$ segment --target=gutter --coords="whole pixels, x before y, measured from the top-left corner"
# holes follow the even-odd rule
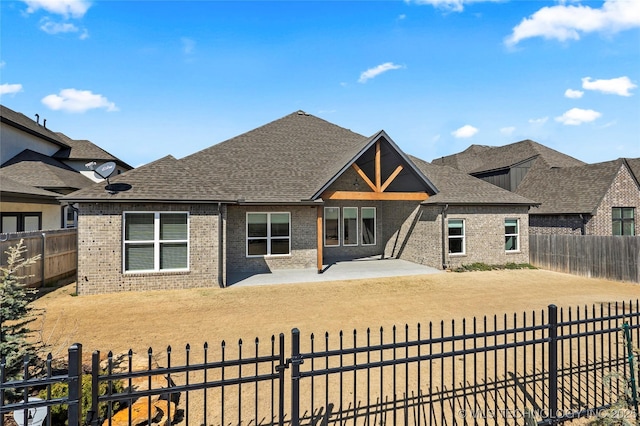
[[[446,212],[448,209],[449,205],[445,204],[442,209],[441,216],[441,239],[442,261],[442,266],[443,270],[446,270],[447,266],[446,262],[447,258],[446,259],[445,241],[446,243],[445,236],[445,228]]]
[[[225,268],[224,261],[224,229],[222,213],[222,203],[218,201],[218,284],[221,288],[225,288],[224,269]]]

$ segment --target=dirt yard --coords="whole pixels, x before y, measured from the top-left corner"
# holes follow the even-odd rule
[[[565,307],[597,303],[634,300],[640,298],[640,285],[585,278],[540,270],[502,271],[451,273],[408,277],[248,287],[139,292],[74,297],[75,284],[67,285],[40,298],[32,304],[41,310],[41,321],[35,326],[41,329],[41,337],[54,353],[65,353],[68,346],[75,342],[82,343],[86,354],[94,350],[120,352],[131,349],[145,353],[149,346],[162,351],[168,345],[179,348],[189,344],[200,346],[206,341],[211,344],[258,338],[265,339],[281,332],[288,334],[293,327],[300,329],[302,335],[358,329],[423,324],[434,321],[518,313],[544,310],[550,304]]]

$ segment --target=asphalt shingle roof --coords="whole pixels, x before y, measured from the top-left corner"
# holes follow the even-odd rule
[[[536,202],[469,175],[452,167],[433,164],[412,156],[412,160],[433,183],[438,188],[439,193],[430,197],[422,204],[478,204],[501,205],[534,205]]]
[[[49,189],[78,189],[86,187],[92,183],[93,181],[61,162],[48,156],[29,150],[25,150],[3,164],[1,169],[6,177],[30,186]]]
[[[5,194],[30,195],[54,199],[60,195],[60,194],[35,187],[19,182],[6,176],[3,170],[0,168],[0,191]]]
[[[472,145],[463,152],[433,160],[433,164],[450,166],[470,174],[475,174],[483,172],[507,168],[535,157],[542,159],[548,168],[581,166],[586,163],[531,140],[522,141],[499,147],[492,147],[476,145]]]
[[[121,160],[88,140],[74,140],[62,133],[58,132],[56,134],[69,148],[62,148],[52,157],[64,160],[94,160],[103,162],[106,161],[114,161],[123,165],[129,169],[133,168]]]
[[[609,189],[615,177],[623,164],[623,159],[574,167],[570,167],[542,170],[531,170],[519,186],[516,193],[525,197],[541,202],[540,208],[530,210],[530,214],[594,214],[603,197]]]
[[[370,137],[366,137],[311,115],[298,111],[238,136],[178,160],[170,156],[112,178],[110,183],[130,185],[131,189],[110,195],[103,184],[97,184],[69,195],[64,199],[76,201],[101,200],[117,201],[138,200],[192,202],[237,201],[273,203],[296,203],[309,200],[320,191],[377,138],[386,137],[383,131]],[[425,180],[425,187],[434,187],[440,192],[427,201],[457,203],[486,204],[515,204],[532,205],[533,201],[494,186],[452,168],[435,166],[413,157],[405,157]]]

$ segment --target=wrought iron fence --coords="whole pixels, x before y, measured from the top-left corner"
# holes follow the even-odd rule
[[[526,415],[540,425],[557,424],[570,419],[597,414],[614,406],[627,396],[631,369],[621,328],[625,322],[634,347],[640,346],[640,305],[635,302],[558,309],[552,305],[543,311],[391,328],[303,337],[299,330],[293,329],[287,351],[284,333],[273,337],[266,346],[257,339],[250,344],[204,346],[197,356],[188,344],[181,358],[169,347],[166,352],[165,367],[157,366],[152,349],[137,364],[132,352],[119,357],[110,353],[102,363],[100,352],[93,352],[91,370],[92,392],[87,415],[81,415],[80,363],[82,345],[74,345],[69,353],[70,374],[6,382],[2,376],[0,387],[4,401],[0,413],[14,412],[24,416],[30,407],[68,404],[70,424],[110,425],[169,420],[175,424],[218,425],[377,425],[508,425],[523,424]],[[69,382],[68,397],[27,403],[5,403],[5,390],[20,388],[25,402],[35,388],[48,389],[58,381]],[[621,410],[619,414],[634,417],[637,413]],[[117,390],[115,383],[122,383],[124,390]]]

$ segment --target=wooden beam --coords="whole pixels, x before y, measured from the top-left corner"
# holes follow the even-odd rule
[[[353,163],[352,166],[356,171],[359,175],[371,189],[372,191],[377,192],[377,189],[373,182],[369,179],[362,169],[355,163]]]
[[[385,190],[392,182],[398,175],[403,169],[403,165],[399,165],[389,177],[382,186],[381,188],[381,192],[384,192]]]
[[[425,192],[368,192],[346,191],[327,191],[321,195],[323,200],[386,200],[409,201],[423,201],[429,198],[429,195]]]
[[[317,209],[317,269],[318,273],[321,273],[323,269],[323,210],[324,206],[318,206]]]
[[[381,189],[381,145],[380,140],[376,141],[375,156],[375,180],[376,192],[382,192]]]

